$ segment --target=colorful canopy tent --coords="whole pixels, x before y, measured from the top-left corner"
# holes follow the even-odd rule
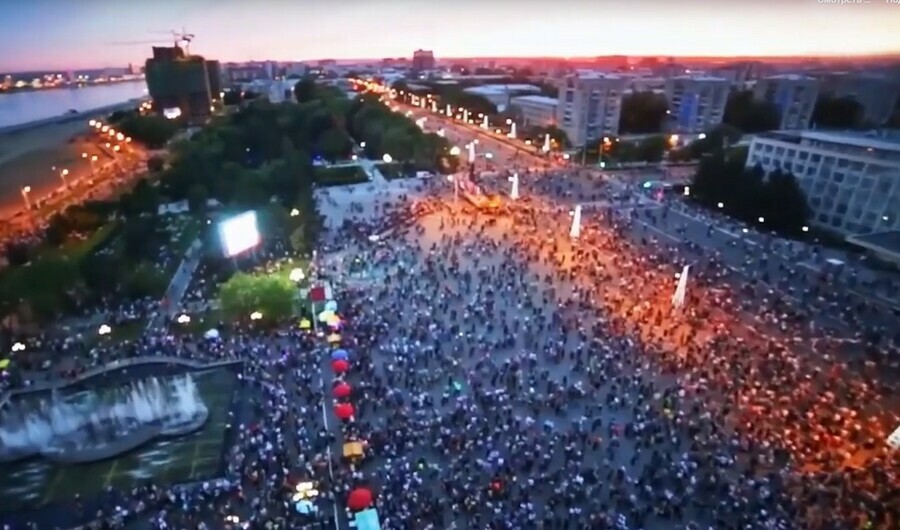
[[[338,343],[341,341],[341,337],[339,334],[333,333],[329,335],[328,334],[327,341],[330,343]]]
[[[347,361],[349,358],[349,354],[346,350],[342,349],[337,349],[332,352],[331,356],[332,360],[342,360]]]
[[[4,370],[9,367],[10,363],[11,365],[11,360],[9,359],[0,359],[0,370]]]
[[[345,398],[349,397],[351,393],[351,389],[350,385],[344,382],[341,382],[333,387],[333,393],[334,397],[339,398]]]
[[[356,523],[356,528],[359,530],[381,530],[380,521],[377,511],[373,508],[367,509],[357,513],[354,518]]]
[[[358,512],[365,510],[371,506],[374,501],[374,497],[372,493],[368,488],[361,487],[353,490],[350,493],[347,500],[347,506],[349,510]]]
[[[336,405],[334,409],[335,414],[339,419],[344,420],[348,420],[353,417],[355,411],[353,405],[348,403],[341,403]]]
[[[365,448],[362,442],[356,441],[351,441],[344,444],[342,450],[343,456],[346,458],[359,458],[364,456],[365,452]]]
[[[340,374],[346,372],[349,368],[349,363],[345,360],[339,360],[341,359],[332,361],[332,368],[335,373]]]
[[[312,322],[308,319],[304,318],[299,321],[299,328],[305,330],[309,330],[312,326]]]

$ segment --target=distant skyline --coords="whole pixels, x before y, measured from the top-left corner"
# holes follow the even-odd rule
[[[0,20],[0,71],[61,70],[125,66],[129,63],[143,64],[153,45],[172,43],[165,30],[185,28],[196,36],[190,51],[225,62],[410,57],[416,48],[432,49],[437,57],[583,57],[613,55],[706,56],[844,56],[900,53],[900,6],[880,0],[843,5],[826,3],[822,0],[759,0],[754,2],[731,0],[431,0],[423,3],[406,0],[252,0],[3,0],[3,16]],[[112,44],[123,42],[142,42],[134,45]]]

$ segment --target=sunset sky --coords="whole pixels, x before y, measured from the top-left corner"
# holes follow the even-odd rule
[[[649,55],[699,56],[836,54],[845,55],[900,52],[900,6],[883,0],[861,0],[861,4],[835,5],[819,0],[455,0],[0,0],[0,72],[39,69],[75,69],[143,63],[151,45],[112,45],[116,42],[167,40],[164,30],[186,28],[197,35],[191,51],[224,61],[338,59],[410,56],[415,48],[431,49],[439,57]]]

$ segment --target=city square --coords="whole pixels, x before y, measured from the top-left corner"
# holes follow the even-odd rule
[[[313,6],[261,4],[188,4],[153,14],[138,4],[109,5],[95,16],[40,15],[58,39],[79,27],[81,61],[114,60],[128,67],[78,69],[62,50],[53,60],[33,41],[34,55],[1,56],[0,121],[0,524],[0,530],[889,530],[900,527],[900,214],[900,56],[852,54],[757,57],[769,38],[774,49],[826,50],[864,28],[872,42],[894,36],[873,23],[894,19],[850,10],[734,13],[710,5],[696,8],[700,24],[673,23],[682,13],[629,4],[627,17],[613,9],[565,8],[566,30],[552,14],[506,10],[504,25],[469,33],[456,4],[392,11],[394,5],[327,6],[344,17],[334,39]],[[321,48],[336,56],[314,61],[255,59],[290,44],[285,56]],[[360,36],[382,59],[343,59],[347,35]],[[393,39],[422,26],[412,57],[391,58]],[[617,55],[621,42],[653,40],[658,55]],[[732,57],[677,55],[681,47],[726,54],[743,39],[753,46]],[[486,57],[499,44],[532,49],[532,57]],[[131,41],[148,21],[174,23],[181,27]],[[101,48],[87,21],[131,20],[103,31]],[[28,28],[34,7],[23,3],[8,18]],[[429,38],[444,31],[451,37],[436,60]],[[404,23],[373,37],[375,16]],[[778,47],[773,34],[783,19],[796,26]],[[52,71],[16,71],[38,58],[54,65]],[[563,50],[598,51],[608,55],[568,56]]]

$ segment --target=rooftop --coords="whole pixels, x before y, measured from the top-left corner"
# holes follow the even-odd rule
[[[802,139],[834,144],[845,145],[867,149],[876,149],[900,153],[900,131],[894,130],[884,130],[863,132],[859,131],[777,131],[758,135],[761,137],[798,142]]]
[[[530,102],[538,104],[549,105],[558,105],[558,99],[556,98],[549,97],[537,95],[526,95],[524,96],[519,96],[511,99],[513,102],[520,101]]]
[[[464,92],[479,94],[506,94],[510,92],[539,92],[540,88],[534,85],[518,84],[507,84],[505,85],[483,85],[464,89]]]
[[[674,80],[699,81],[717,82],[726,83],[729,81],[725,77],[702,75],[681,75],[671,78]]]
[[[890,256],[893,260],[900,260],[900,230],[889,230],[887,231],[879,232],[863,235],[857,235],[849,237],[848,241],[855,244],[873,251],[879,254]]]
[[[776,80],[803,81],[815,81],[816,79],[812,77],[800,74],[777,74],[775,75],[768,76],[763,79]]]

